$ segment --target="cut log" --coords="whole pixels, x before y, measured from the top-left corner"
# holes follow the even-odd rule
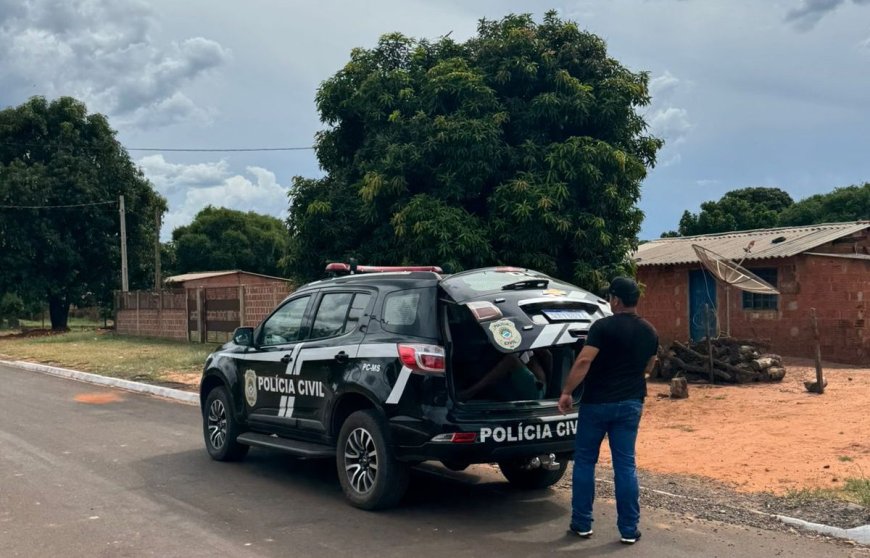
[[[821,389],[817,381],[805,381],[804,384],[807,391],[811,393],[823,393],[824,389],[827,385],[827,380],[823,378],[823,383]]]
[[[744,375],[751,372],[714,359],[714,366],[717,366],[729,372],[739,375]],[[678,341],[674,341],[674,344],[678,347],[688,352],[697,358],[703,361],[706,357],[684,345],[683,345]]]
[[[761,371],[777,365],[777,361],[772,358],[768,357],[758,358],[751,361],[750,362],[751,367],[756,371]]]
[[[676,369],[707,377],[709,373],[706,367],[687,363],[675,356],[670,359],[673,365]],[[730,382],[734,382],[734,378],[727,373],[714,368],[713,372],[715,377]]]
[[[786,372],[784,368],[778,366],[774,366],[767,369],[767,375],[769,380],[778,382],[784,378]]]
[[[688,383],[686,378],[673,378],[670,382],[670,397],[673,399],[679,399],[688,398],[689,395],[688,390]]]

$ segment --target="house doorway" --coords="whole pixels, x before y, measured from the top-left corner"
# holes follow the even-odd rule
[[[706,336],[705,303],[711,310],[711,317],[716,317],[717,299],[717,288],[715,278],[705,269],[689,270],[689,333],[692,341],[698,341]],[[710,325],[711,331],[715,334],[717,330],[717,325],[714,320]]]

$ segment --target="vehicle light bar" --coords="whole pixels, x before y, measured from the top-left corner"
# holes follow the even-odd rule
[[[438,266],[372,266],[354,265],[346,263],[335,262],[327,264],[325,271],[333,273],[345,273],[349,274],[366,273],[401,272],[413,272],[417,271],[428,272],[443,273],[443,269]]]

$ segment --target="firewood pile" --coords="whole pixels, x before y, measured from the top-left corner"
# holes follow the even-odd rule
[[[761,342],[722,337],[712,340],[712,349],[713,365],[712,376],[715,383],[777,382],[782,380],[786,373],[781,356],[768,352],[770,347]],[[698,342],[686,344],[676,341],[666,349],[659,348],[658,376],[666,380],[676,377],[684,377],[691,381],[710,381],[709,356],[707,339]]]

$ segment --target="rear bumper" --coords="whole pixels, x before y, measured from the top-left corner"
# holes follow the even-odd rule
[[[547,417],[523,421],[495,421],[464,423],[447,423],[435,428],[433,423],[428,423],[429,428],[422,428],[423,423],[418,423],[416,428],[409,428],[409,423],[393,424],[394,455],[400,460],[411,461],[440,460],[469,464],[476,463],[487,463],[516,458],[533,457],[539,455],[553,453],[564,459],[573,458],[576,415],[572,417]],[[453,433],[476,434],[473,442],[459,442],[443,441]]]
[[[563,459],[573,459],[573,440],[559,440],[559,441],[530,444],[503,445],[491,446],[487,444],[475,443],[430,443],[415,447],[394,447],[396,458],[402,461],[423,461],[432,460],[454,462],[466,464],[483,463],[489,463],[518,458],[527,458],[552,453]]]

